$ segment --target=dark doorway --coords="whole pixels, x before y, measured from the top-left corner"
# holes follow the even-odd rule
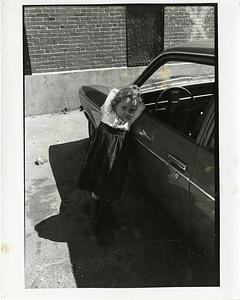
[[[164,5],[127,5],[126,8],[127,34],[127,64],[129,67],[140,66],[146,65],[152,60],[159,54],[160,54],[164,47],[163,39],[164,35]]]

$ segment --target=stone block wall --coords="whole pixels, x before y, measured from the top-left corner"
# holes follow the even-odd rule
[[[180,43],[196,40],[203,39],[214,39],[214,6],[165,6],[164,11],[164,48],[170,47]]]
[[[126,22],[126,5],[67,5],[63,6],[53,5],[48,5],[44,6],[24,6],[24,21],[32,73],[42,73],[108,68],[127,67]],[[164,48],[187,41],[212,38],[214,37],[214,6],[202,6],[164,5]]]
[[[79,6],[33,6],[25,7],[24,12],[24,20],[27,38],[30,59],[31,63],[32,73],[76,70],[83,69],[106,68],[126,66],[126,34],[125,7],[121,6]]]

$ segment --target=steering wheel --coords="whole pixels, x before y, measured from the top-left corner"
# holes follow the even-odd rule
[[[156,102],[155,103],[155,111],[157,114],[158,103],[163,100],[166,95],[170,94],[169,97],[167,105],[167,110],[165,116],[165,122],[172,127],[178,130],[187,135],[191,134],[190,131],[192,116],[192,106],[194,102],[193,101],[193,95],[187,88],[179,86],[175,87],[170,87],[162,91],[157,98]],[[191,98],[187,105],[187,109],[181,112],[181,105],[180,96],[183,92]],[[176,106],[172,105],[174,101],[178,101],[177,102]]]
[[[158,102],[163,99],[164,95],[166,98],[166,94],[171,93],[175,93],[177,95],[178,93],[176,92],[182,91],[190,96],[191,100],[192,103],[193,99],[193,95],[187,88],[179,86],[175,86],[177,87],[171,87],[167,88],[160,93],[155,102],[155,112],[157,112]],[[169,99],[168,102],[168,109],[169,109],[172,103],[173,99]],[[178,104],[177,102],[178,110],[180,107],[180,97],[178,97]]]

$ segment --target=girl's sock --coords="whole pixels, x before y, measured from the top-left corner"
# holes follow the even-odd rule
[[[99,220],[100,212],[99,214],[100,210],[101,203],[100,199],[96,199],[92,198],[91,201],[91,218],[93,223],[97,223]]]

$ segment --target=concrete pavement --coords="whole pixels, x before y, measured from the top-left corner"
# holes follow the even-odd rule
[[[27,117],[25,120],[25,238],[26,255],[25,260],[25,276],[27,288],[70,287],[77,287],[71,269],[71,265],[69,257],[69,251],[66,243],[60,243],[43,238],[39,238],[37,233],[34,229],[34,226],[43,220],[53,215],[58,214],[61,200],[49,161],[49,147],[86,138],[88,136],[86,120],[82,113],[77,111],[64,114],[45,115],[33,117]],[[37,161],[43,161],[44,164],[35,165]]]

